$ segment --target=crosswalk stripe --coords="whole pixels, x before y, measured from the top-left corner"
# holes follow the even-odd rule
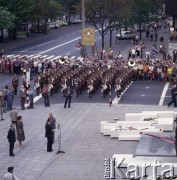
[[[48,57],[45,59],[49,59],[48,60],[54,57],[54,55]]]
[[[76,56],[72,56],[70,59],[72,60],[76,58]]]
[[[20,55],[17,55],[13,56],[13,58],[16,58],[22,56]]]
[[[45,58],[49,56],[48,55],[44,55],[41,57]]]
[[[37,55],[32,58],[37,58],[41,56],[42,55]]]
[[[24,54],[26,55],[20,54],[10,54],[5,57],[13,58],[22,57],[30,58],[34,58],[35,59],[40,57],[44,59],[47,59],[51,61],[60,59],[62,57],[66,59],[68,59],[70,57],[71,60],[75,59],[76,57],[77,59],[77,56],[73,56],[69,57],[71,56],[65,55],[61,56],[63,55],[54,56],[56,55],[46,55],[34,54],[30,55]]]
[[[28,58],[33,58],[31,57],[37,56],[35,54],[33,55],[29,55]]]

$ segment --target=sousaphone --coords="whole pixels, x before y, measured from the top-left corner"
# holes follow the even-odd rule
[[[65,60],[62,56],[59,60],[60,65],[61,64],[64,64],[65,62]]]
[[[128,66],[133,67],[136,65],[136,61],[133,59],[129,59],[128,64]]]

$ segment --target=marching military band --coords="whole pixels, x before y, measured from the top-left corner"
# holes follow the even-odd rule
[[[86,57],[86,58],[79,57],[72,58],[68,56],[57,59],[52,60],[43,58],[44,57],[31,58],[23,56],[19,56],[15,58],[7,55],[0,58],[0,72],[4,73],[19,74],[23,75],[24,79],[23,84],[26,89],[27,78],[26,80],[26,73],[30,68],[31,73],[34,77],[34,87],[38,96],[44,87],[48,86],[50,92],[50,96],[52,96],[58,92],[62,90],[63,96],[66,96],[66,91],[68,86],[73,87],[75,96],[78,97],[82,94],[84,90],[87,90],[88,97],[92,97],[97,91],[101,91],[103,97],[110,95],[113,88],[115,92],[117,97],[121,97],[121,92],[130,84],[132,80],[148,80],[169,81],[173,80],[176,84],[175,75],[177,71],[176,64],[170,59],[168,60],[154,61],[142,59],[133,59],[125,60],[118,58],[117,59],[110,57],[104,57],[103,60],[90,58]],[[18,84],[17,80],[17,76],[13,76],[12,80],[15,91],[16,91]]]

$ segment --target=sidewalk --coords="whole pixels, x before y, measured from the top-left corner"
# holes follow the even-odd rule
[[[114,105],[110,108],[108,104],[75,103],[71,105],[71,108],[63,109],[63,104],[55,104],[50,107],[46,108],[42,106],[35,106],[35,109],[22,111],[18,106],[19,113],[23,118],[26,139],[22,147],[18,147],[18,143],[15,144],[14,152],[17,156],[9,158],[8,153],[7,131],[9,130],[10,118],[9,113],[4,114],[5,121],[0,121],[0,131],[1,135],[0,144],[0,179],[3,179],[3,176],[8,166],[15,166],[15,173],[19,178],[21,180],[86,180],[104,180],[104,159],[112,157],[113,154],[118,153],[130,154],[135,152],[137,142],[128,141],[130,142],[120,141],[104,136],[100,132],[100,122],[104,120],[111,120],[117,117],[121,120],[124,120],[125,112],[140,112],[146,110],[150,111],[153,110],[167,110],[167,107],[163,106],[162,107],[158,106],[120,105],[118,104]],[[56,117],[57,123],[61,125],[62,143],[61,149],[67,153],[55,155],[58,150],[57,131],[55,137],[55,142],[53,147],[54,151],[51,153],[46,153],[45,123],[49,112],[53,113],[54,117]],[[175,109],[171,108],[169,109],[173,110]]]

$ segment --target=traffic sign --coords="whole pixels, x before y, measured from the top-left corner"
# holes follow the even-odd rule
[[[86,28],[82,29],[82,45],[85,46],[94,46],[95,44],[95,30],[92,28]]]

